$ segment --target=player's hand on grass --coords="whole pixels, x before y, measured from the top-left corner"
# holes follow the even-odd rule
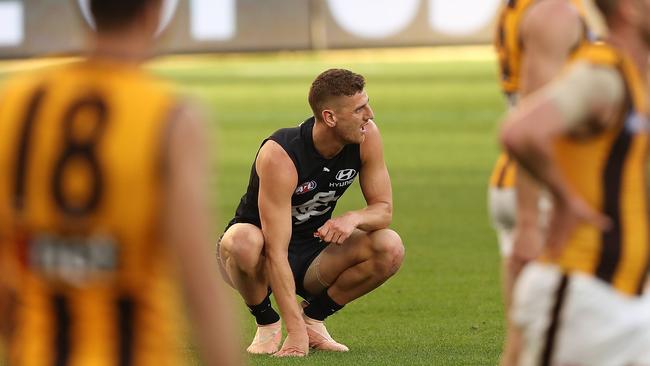
[[[594,226],[601,231],[609,231],[612,225],[611,219],[589,206],[590,205],[576,195],[567,195],[565,196],[556,196],[554,202],[553,214],[551,220],[547,243],[551,251],[551,255],[556,257],[560,255],[569,237],[579,225],[586,224]]]
[[[358,225],[358,219],[355,213],[348,213],[342,216],[330,219],[314,233],[314,236],[319,238],[326,243],[341,244],[346,240],[347,240]]]
[[[272,356],[276,357],[303,357],[307,355],[309,351],[309,340],[306,328],[299,331],[289,331],[281,349]]]

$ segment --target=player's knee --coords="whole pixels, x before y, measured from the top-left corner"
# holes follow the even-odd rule
[[[405,250],[400,236],[394,231],[387,228],[376,233],[376,240],[374,240],[374,249],[377,254],[377,262],[378,270],[388,276],[389,276],[397,272],[403,262]]]
[[[262,233],[254,230],[238,230],[231,235],[228,239],[229,242],[228,249],[230,256],[239,268],[245,271],[252,270],[258,267],[262,254],[264,243]]]

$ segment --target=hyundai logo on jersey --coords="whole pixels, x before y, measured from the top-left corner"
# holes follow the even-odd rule
[[[338,172],[336,176],[336,179],[340,181],[346,181],[351,179],[355,177],[357,173],[355,169],[343,169]]]

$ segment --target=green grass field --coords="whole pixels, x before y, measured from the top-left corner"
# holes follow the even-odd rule
[[[499,259],[496,241],[486,214],[486,182],[497,151],[495,139],[496,124],[503,111],[503,102],[497,88],[495,64],[486,48],[479,55],[459,49],[450,52],[430,54],[421,50],[353,51],[336,54],[276,54],[270,55],[178,57],[156,63],[152,69],[178,83],[186,93],[200,100],[210,119],[210,137],[214,155],[211,204],[218,216],[216,231],[220,231],[231,216],[246,186],[251,163],[261,140],[279,128],[296,125],[311,114],[306,99],[310,83],[317,74],[329,67],[344,67],[365,75],[376,122],[383,134],[386,160],[392,177],[394,196],[393,228],[401,234],[406,247],[406,259],[399,273],[376,291],[350,304],[328,320],[329,330],[336,339],[348,345],[352,351],[345,354],[312,352],[307,359],[277,359],[259,356],[250,358],[251,365],[492,365],[498,361],[504,329],[499,280]],[[242,350],[254,335],[254,319],[247,314],[242,300],[236,298],[241,324]],[[340,201],[337,213],[362,207],[363,200],[356,183]],[[191,347],[187,352],[194,357]]]
[[[215,172],[218,177],[213,183],[215,208],[219,215],[219,229],[231,217],[247,182],[250,165],[261,140],[279,128],[298,124],[310,114],[306,99],[311,79],[328,67],[344,67],[365,75],[376,122],[382,131],[388,165],[393,182],[395,210],[392,227],[402,235],[406,248],[406,259],[398,275],[374,292],[354,302],[328,320],[329,329],[335,338],[347,344],[352,351],[345,354],[313,352],[306,361],[252,357],[252,365],[483,365],[497,364],[504,330],[499,278],[497,245],[486,215],[486,183],[496,153],[495,126],[503,111],[503,103],[497,87],[494,62],[490,57],[462,58],[452,52],[443,57],[420,56],[409,61],[399,61],[400,55],[374,60],[369,51],[330,57],[315,55],[278,55],[187,59],[165,62],[155,67],[156,71],[179,83],[189,93],[199,97],[210,112],[216,159]],[[363,206],[363,200],[357,185],[341,199],[337,213]],[[248,343],[254,334],[254,321],[246,312],[242,302],[237,299],[242,321],[243,342]]]

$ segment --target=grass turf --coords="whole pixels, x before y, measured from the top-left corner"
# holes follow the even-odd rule
[[[320,71],[330,67],[344,67],[365,75],[373,109],[384,139],[385,156],[393,182],[395,210],[392,227],[400,233],[406,246],[406,259],[398,275],[372,293],[348,305],[345,309],[328,320],[328,327],[333,336],[350,347],[351,352],[344,354],[313,352],[306,361],[258,356],[250,358],[251,365],[288,365],[305,363],[311,365],[488,365],[497,363],[503,332],[503,318],[500,298],[497,245],[486,215],[486,183],[496,153],[495,124],[503,110],[503,102],[498,92],[494,62],[488,58],[456,59],[452,50],[447,57],[421,57],[405,61],[387,56],[376,62],[370,57],[355,58],[355,53],[324,58],[317,55],[262,56],[243,58],[203,58],[163,63],[154,67],[157,72],[179,83],[186,92],[200,97],[210,113],[216,150],[214,200],[220,227],[230,218],[246,185],[251,163],[261,140],[278,128],[295,125],[311,114],[305,98],[311,81]],[[363,201],[356,183],[341,200],[336,213],[363,206]],[[238,299],[244,344],[254,335],[254,321],[245,314],[244,305]]]
[[[345,354],[312,352],[307,359],[276,359],[266,356],[250,357],[250,365],[493,365],[497,363],[503,335],[503,317],[500,296],[497,244],[486,215],[486,182],[496,154],[495,123],[503,112],[503,103],[497,88],[494,62],[487,51],[463,48],[439,51],[377,51],[249,56],[195,57],[185,56],[156,63],[152,69],[178,83],[185,92],[199,99],[206,109],[210,122],[209,129],[214,155],[211,204],[218,217],[219,230],[230,219],[247,183],[251,163],[261,140],[279,128],[298,124],[310,114],[306,98],[311,79],[328,67],[344,67],[365,75],[376,122],[382,131],[386,160],[393,180],[394,203],[393,228],[401,234],[406,247],[406,259],[399,273],[376,291],[350,304],[328,320],[328,328],[336,339],[348,345],[352,351]],[[339,202],[336,213],[361,207],[363,200],[356,183]],[[244,349],[254,334],[254,323],[241,302],[237,300]],[[0,66],[0,79],[17,66],[19,71],[24,63],[6,62]],[[190,346],[187,353],[198,364],[194,349]]]

